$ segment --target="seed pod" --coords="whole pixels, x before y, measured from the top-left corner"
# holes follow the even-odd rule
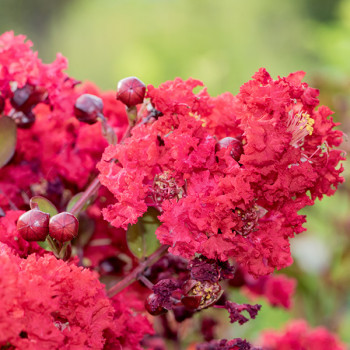
[[[103,114],[103,103],[102,99],[94,95],[88,94],[82,94],[76,101],[74,107],[74,113],[77,119],[80,121],[91,125],[97,122],[98,116]]]
[[[164,314],[168,311],[160,305],[158,304],[157,299],[158,299],[156,295],[153,293],[147,297],[147,298],[145,302],[145,307],[146,309],[151,315],[156,316]]]
[[[50,215],[41,211],[37,209],[32,209],[21,215],[17,222],[17,229],[20,234],[22,238],[28,241],[45,241],[47,235],[49,231],[49,221]]]
[[[117,88],[117,92],[116,99],[120,101],[129,107],[135,106],[143,102],[146,90],[145,84],[136,77],[129,77],[123,79],[119,81]]]
[[[50,236],[60,242],[65,242],[70,241],[77,236],[78,233],[79,223],[76,217],[72,214],[68,212],[63,212],[54,216],[50,219],[49,226],[49,232]]]
[[[193,295],[191,296],[182,296],[181,301],[182,304],[188,309],[195,310],[199,308],[201,303],[202,297],[203,296],[197,295]]]
[[[183,305],[187,308],[191,310],[200,310],[208,307],[216,303],[222,295],[223,291],[218,283],[215,283],[207,281],[199,281],[190,279],[185,282],[182,288],[183,294],[181,301]]]

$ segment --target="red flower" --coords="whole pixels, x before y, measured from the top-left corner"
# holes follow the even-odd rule
[[[314,350],[345,350],[346,346],[339,341],[336,336],[332,334],[324,327],[319,327],[311,329],[306,322],[302,320],[294,321],[289,323],[283,332],[269,331],[264,331],[262,339],[262,345],[268,349],[275,350],[293,350],[297,349]]]
[[[158,89],[148,86],[148,92],[152,105],[163,115],[149,122],[137,124],[132,133],[132,137],[121,144],[107,148],[98,166],[101,173],[100,180],[116,196],[116,203],[103,210],[105,218],[115,226],[124,228],[136,222],[151,205],[162,212],[159,218],[162,224],[156,233],[161,243],[170,245],[170,252],[190,259],[197,253],[212,259],[226,260],[231,257],[244,266],[255,276],[264,275],[292,264],[288,239],[304,230],[305,217],[296,213],[306,205],[312,205],[315,198],[334,193],[336,186],[344,180],[339,175],[343,168],[337,165],[343,158],[340,151],[331,148],[340,144],[341,132],[332,130],[335,125],[328,117],[331,112],[324,106],[315,111],[317,91],[300,82],[304,73],[294,73],[287,77],[273,80],[265,70],[261,69],[250,82],[243,85],[239,94],[234,97],[228,94],[212,99],[204,89],[196,95],[191,90],[202,83],[191,79],[185,82],[180,79],[162,84]],[[218,147],[216,141],[228,136],[242,141],[243,147],[236,156],[232,157],[232,147]]]
[[[86,269],[58,260],[53,256],[48,254],[43,257],[39,257],[33,254],[26,259],[22,259],[15,255],[8,246],[0,243],[0,295],[1,299],[0,314],[0,347],[10,344],[18,348],[37,349],[83,349],[98,349],[107,348],[112,344],[123,344],[125,349],[138,349],[138,343],[144,334],[151,331],[149,324],[143,317],[133,317],[131,310],[119,303],[112,304],[105,294],[104,287],[98,280],[97,275]]]

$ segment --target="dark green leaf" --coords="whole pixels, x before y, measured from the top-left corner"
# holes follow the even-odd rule
[[[159,213],[155,208],[149,207],[148,211],[140,218],[136,224],[129,226],[127,233],[127,240],[128,246],[130,250],[137,258],[141,259],[150,256],[160,245],[160,244],[155,234],[156,229],[160,226],[160,222],[157,217]]]
[[[49,213],[51,217],[59,213],[57,209],[53,203],[47,199],[41,196],[35,196],[31,198],[30,203],[31,208],[33,208],[33,204],[35,203],[38,204],[38,209],[46,213]]]
[[[15,151],[16,146],[17,134],[17,128],[15,122],[9,117],[5,116],[0,118],[0,168],[7,164],[13,156]]]

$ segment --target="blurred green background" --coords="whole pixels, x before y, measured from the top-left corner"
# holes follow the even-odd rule
[[[341,128],[345,133],[350,133],[350,0],[157,0],[0,0],[0,31],[14,30],[16,34],[23,33],[34,42],[34,47],[45,62],[51,62],[55,58],[56,52],[60,52],[69,59],[69,74],[80,80],[91,80],[104,89],[115,89],[118,80],[129,75],[136,75],[147,84],[157,85],[164,81],[179,76],[185,79],[191,76],[203,81],[211,94],[217,95],[227,90],[237,94],[240,85],[246,81],[261,67],[265,67],[275,77],[299,70],[307,71],[306,82],[321,89],[321,102],[330,106],[335,112],[335,119],[343,124]],[[350,342],[350,206],[349,202],[350,188],[348,183],[343,185],[335,197],[325,199],[314,207],[307,209],[309,231],[294,239],[293,246],[295,264],[284,272],[297,278],[299,283],[294,308],[291,313],[264,305],[259,318],[243,327],[236,326],[225,331],[225,337],[243,336],[254,337],[265,327],[280,328],[289,318],[304,317],[314,326],[323,324],[337,333],[345,342]],[[347,139],[341,148],[350,150]],[[349,178],[349,166],[344,175]]]

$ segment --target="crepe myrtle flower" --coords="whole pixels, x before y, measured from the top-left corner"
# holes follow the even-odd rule
[[[344,158],[342,151],[335,148],[342,142],[342,132],[333,128],[337,125],[332,121],[330,109],[324,106],[318,107],[318,91],[302,82],[304,72],[298,72],[274,80],[265,69],[260,69],[249,82],[243,85],[236,96],[226,93],[217,97],[211,97],[205,89],[194,93],[193,88],[204,85],[199,81],[192,79],[185,81],[179,78],[163,83],[157,89],[150,84],[147,88],[147,95],[152,105],[162,116],[147,123],[135,125],[131,137],[119,144],[107,147],[98,166],[101,181],[114,195],[115,201],[103,210],[104,218],[116,227],[126,229],[129,224],[135,224],[151,205],[155,207],[162,213],[159,217],[161,224],[155,232],[161,243],[170,246],[169,251],[186,259],[201,255],[209,259],[224,261],[232,258],[256,278],[291,265],[290,239],[304,230],[305,216],[298,214],[299,210],[325,195],[332,195],[343,179],[340,175],[344,167],[338,165]]]

